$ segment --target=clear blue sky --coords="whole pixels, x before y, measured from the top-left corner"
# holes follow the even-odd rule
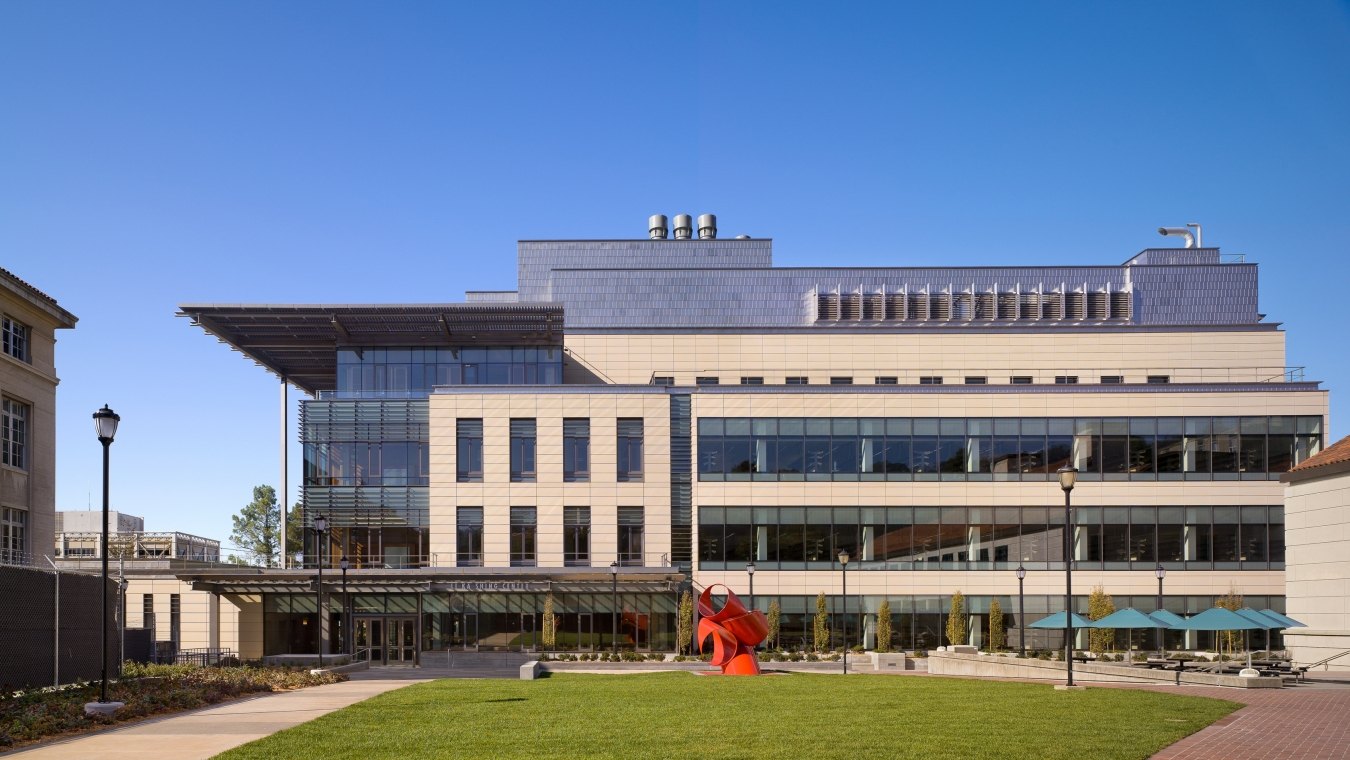
[[[723,233],[773,237],[779,265],[1116,264],[1160,240],[1156,227],[1201,221],[1207,242],[1261,263],[1261,309],[1288,330],[1288,361],[1332,389],[1332,435],[1344,435],[1350,174],[1350,8],[1345,2],[678,4],[214,2],[118,3],[9,0],[0,4],[0,264],[57,298],[81,323],[59,339],[58,505],[65,509],[99,504],[99,451],[89,415],[106,401],[124,417],[113,451],[113,506],[147,518],[147,529],[187,531],[223,539],[254,484],[277,482],[277,381],[172,314],[181,302],[427,302],[459,300],[464,290],[514,288],[516,239],[642,237],[648,213],[717,212]],[[292,501],[298,491],[299,447],[292,447]]]

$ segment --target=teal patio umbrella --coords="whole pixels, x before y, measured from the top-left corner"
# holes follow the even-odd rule
[[[1259,611],[1264,615],[1273,619],[1281,621],[1285,623],[1286,627],[1307,627],[1306,625],[1298,621],[1283,614],[1267,608]]]
[[[1065,614],[1062,610],[1047,617],[1029,624],[1027,627],[1041,629],[1066,629]],[[1071,618],[1073,628],[1090,628],[1094,627],[1092,621],[1078,614],[1074,613]]]
[[[1110,629],[1123,628],[1131,631],[1140,628],[1160,628],[1167,629],[1173,627],[1170,623],[1160,620],[1134,608],[1123,608],[1091,623],[1093,627],[1101,629]],[[1133,660],[1131,655],[1129,663],[1132,667]],[[1130,650],[1133,651],[1132,636]]]
[[[1200,631],[1265,630],[1266,626],[1225,608],[1215,607],[1185,619],[1179,624],[1172,626],[1175,628]],[[1250,667],[1250,651],[1248,651],[1248,658]]]
[[[1160,609],[1148,614],[1150,617],[1161,622],[1167,623],[1169,627],[1175,628],[1180,623],[1184,621],[1183,617],[1164,609]]]
[[[1242,608],[1237,611],[1238,614],[1262,626],[1266,631],[1266,651],[1270,652],[1270,631],[1283,629],[1289,627],[1286,623],[1267,614],[1251,608]],[[1249,653],[1249,667],[1250,665],[1250,651]]]

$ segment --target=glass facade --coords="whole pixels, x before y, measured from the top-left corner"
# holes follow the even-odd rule
[[[482,507],[470,507],[458,506],[456,510],[457,541],[456,546],[456,565],[462,567],[483,566],[483,534],[484,516]]]
[[[617,507],[617,529],[618,563],[622,566],[644,566],[644,543],[645,521],[643,507]]]
[[[536,465],[537,442],[537,424],[535,419],[511,419],[509,428],[510,440],[510,478],[512,482],[534,482],[537,475]]]
[[[404,397],[427,394],[437,385],[554,385],[562,383],[562,349],[555,347],[369,348],[345,348],[337,350],[337,398]]]
[[[514,567],[532,567],[537,565],[537,515],[535,507],[510,507],[510,565]]]
[[[1048,507],[705,507],[699,510],[699,568],[704,570],[741,569],[752,558],[759,569],[839,569],[834,557],[845,548],[853,555],[849,570],[987,570],[1015,568],[1019,563],[1030,570],[1062,568],[1064,559],[1063,508]],[[1210,570],[1255,570],[1284,569],[1284,507],[1262,505],[1222,507],[1075,507],[1073,550],[1075,569],[1152,570],[1159,561],[1171,569]]]
[[[563,533],[564,549],[564,566],[581,567],[590,566],[591,562],[590,550],[591,540],[591,516],[589,507],[564,507]]]
[[[700,418],[697,457],[700,481],[888,480],[1053,481],[1058,467],[1077,466],[1080,480],[1135,481],[1186,480],[1271,480],[1321,450],[1323,418],[1316,416],[1249,417],[1010,418]]]

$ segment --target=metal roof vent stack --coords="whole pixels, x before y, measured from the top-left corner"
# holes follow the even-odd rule
[[[717,235],[716,216],[713,214],[703,214],[698,217],[698,237],[701,239],[716,239]]]
[[[687,240],[691,238],[692,234],[692,224],[693,220],[691,216],[687,214],[677,214],[674,218],[674,238],[677,240]]]
[[[1185,227],[1161,227],[1157,229],[1161,236],[1174,236],[1181,237],[1185,240],[1184,248],[1192,248],[1196,247],[1196,243],[1194,235]]]
[[[649,238],[656,240],[667,240],[668,234],[667,217],[663,213],[649,216]]]
[[[1200,223],[1187,223],[1185,227],[1194,228],[1195,242],[1195,248],[1203,248],[1202,233],[1202,229]]]

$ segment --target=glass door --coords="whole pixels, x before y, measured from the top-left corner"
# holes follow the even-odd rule
[[[384,664],[384,622],[383,618],[358,617],[355,622],[354,630],[355,634],[355,650],[357,659],[379,665]]]
[[[416,618],[388,618],[384,620],[386,636],[385,642],[385,663],[391,665],[414,665],[416,660]]]

